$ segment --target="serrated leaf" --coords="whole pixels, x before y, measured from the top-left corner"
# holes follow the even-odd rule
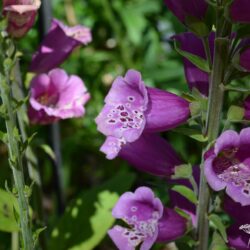
[[[228,242],[227,237],[226,230],[224,225],[221,219],[218,215],[214,214],[212,214],[209,216],[209,220],[213,223],[216,228],[220,233],[222,237],[225,242]]]
[[[172,189],[172,190],[177,192],[186,198],[194,204],[198,204],[196,194],[189,188],[185,186],[181,185],[175,185]]]
[[[229,249],[226,245],[224,241],[220,235],[216,232],[215,231],[212,238],[212,242],[210,247],[209,250],[229,250]]]
[[[49,250],[59,249],[60,250],[67,250],[71,249],[78,250],[89,250],[94,249],[105,236],[109,228],[111,227],[115,220],[112,216],[111,212],[120,195],[125,192],[128,191],[135,179],[134,174],[128,173],[120,173],[102,185],[82,193],[67,207],[66,211],[52,232],[49,246]]]
[[[16,217],[15,212],[18,211],[18,205],[16,197],[12,194],[4,190],[0,189],[0,231],[7,232],[15,232],[19,231],[19,227],[15,217]]]
[[[209,73],[210,73],[209,65],[207,61],[207,60],[204,59],[198,56],[193,54],[186,51],[181,50],[177,45],[177,44],[176,40],[174,43],[175,49],[178,53],[187,59],[197,67],[203,71]]]

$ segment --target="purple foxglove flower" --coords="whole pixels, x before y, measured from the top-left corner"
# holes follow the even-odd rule
[[[107,159],[112,159],[118,156],[122,158],[127,161],[137,169],[157,176],[162,176],[164,177],[172,175],[174,172],[174,167],[178,165],[182,164],[182,162],[179,158],[177,154],[168,142],[156,134],[150,134],[142,134],[139,139],[132,143],[123,144],[121,140],[114,137],[108,137],[104,144],[101,148],[101,151],[107,154]]]
[[[200,20],[203,20],[205,17],[208,7],[208,5],[206,1],[204,0],[188,0],[190,1],[184,0],[165,0],[165,3],[171,12],[183,23],[185,23],[187,17],[194,17]]]
[[[129,70],[124,77],[117,77],[114,82],[111,89],[105,99],[105,105],[104,107],[96,119],[98,130],[107,136],[110,136],[118,138],[122,144],[136,141],[141,136],[142,132],[158,132],[167,130],[175,127],[185,122],[188,118],[190,113],[189,108],[189,103],[180,97],[166,91],[146,87],[141,78],[141,74],[137,71],[133,70]]]
[[[224,210],[233,218],[234,222],[227,230],[228,240],[228,245],[238,250],[245,250],[249,249],[250,245],[250,215],[249,210],[250,212],[250,206],[241,206],[241,204],[233,201],[233,200],[227,197],[226,197],[224,201]]]
[[[195,88],[199,90],[200,92],[206,96],[208,96],[209,88],[209,74],[203,71],[198,68],[187,59],[185,58],[183,59],[184,63],[184,67],[186,79],[188,83],[190,89]],[[176,34],[173,38],[177,40],[180,44],[181,51],[182,50],[191,53],[200,57],[206,60],[206,56],[203,44],[201,39],[197,37],[192,33],[191,32],[187,32],[177,35]],[[213,58],[214,44],[215,34],[216,33],[212,32],[209,37],[209,42],[211,54],[212,59]]]
[[[74,75],[68,76],[64,70],[58,69],[54,69],[47,74],[43,73],[38,75],[34,77],[31,83],[30,93],[31,93],[29,110],[28,111],[29,118],[31,123],[48,124],[57,121],[57,120],[83,116],[85,112],[83,105],[89,100],[90,96],[83,82],[79,77]]]
[[[92,38],[91,33],[89,28],[79,25],[72,27],[65,26],[63,23],[58,20],[54,19],[52,21],[51,27],[48,33],[45,37],[40,46],[38,50],[34,55],[30,67],[30,71],[38,73],[44,73],[49,71],[54,68],[58,67],[70,54],[74,48],[78,46],[83,44],[85,45],[91,42]]]
[[[234,0],[230,6],[229,9],[229,13],[232,20],[232,21],[236,22],[245,23],[250,23],[250,15],[249,17],[250,9],[250,4],[249,0]]]
[[[7,30],[10,35],[15,38],[20,38],[24,36],[30,29],[33,25],[34,24],[36,15],[41,3],[41,1],[39,0],[3,0],[3,15],[7,17],[8,21],[8,23]]]
[[[250,127],[242,130],[239,135],[236,131],[229,130],[223,133],[216,141],[213,152],[205,161],[205,174],[208,182],[210,186],[213,190],[218,191],[225,189],[227,194],[236,202],[239,202],[242,206],[250,205],[250,137]]]
[[[135,250],[140,244],[140,250],[149,250],[156,241],[162,242],[174,240],[184,234],[186,229],[186,220],[183,218],[174,211],[163,207],[163,205],[159,199],[155,197],[151,189],[146,187],[139,187],[134,193],[128,192],[122,195],[113,209],[112,214],[115,218],[120,219],[127,223],[129,227],[127,228],[120,226],[115,226],[107,232],[119,250]]]
[[[250,70],[250,58],[249,60],[250,54],[250,43],[247,48],[242,50],[242,52],[240,54],[239,62],[240,66],[244,68],[245,70],[249,72]]]
[[[250,96],[248,96],[245,100],[244,104],[245,112],[245,116],[244,114],[245,119],[250,120]]]

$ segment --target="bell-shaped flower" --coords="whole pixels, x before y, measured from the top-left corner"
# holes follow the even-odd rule
[[[54,69],[47,74],[43,73],[36,76],[32,79],[30,90],[30,95],[28,115],[31,123],[44,124],[48,124],[57,121],[57,120],[83,116],[85,114],[85,110],[83,105],[91,98],[82,80],[78,76],[74,75],[69,76],[64,70],[60,69]]]
[[[250,246],[250,215],[249,210],[250,212],[250,206],[241,206],[241,204],[233,201],[233,200],[226,196],[223,203],[224,210],[231,216],[234,222],[227,230],[228,241],[228,245],[233,248],[239,250],[248,250]]]
[[[250,1],[248,0],[233,0],[229,7],[229,15],[233,22],[246,23],[250,23],[250,15],[249,17],[250,9]]]
[[[61,22],[59,20],[53,19],[50,29],[48,33],[43,40],[38,50],[34,55],[30,67],[30,71],[38,73],[44,73],[49,71],[63,63],[65,59],[69,56],[73,49],[80,45],[85,45],[91,42],[92,38],[90,29],[82,25],[78,25],[73,27],[69,27],[65,25]]]
[[[140,136],[140,138],[134,142],[130,143],[123,143],[119,138],[109,136],[101,148],[101,151],[105,153],[108,159],[112,159],[118,156],[125,160],[137,169],[141,171],[146,172],[150,174],[158,176],[167,177],[173,174],[175,166],[182,164],[182,162],[177,154],[168,142],[157,134],[145,134],[145,133]]]
[[[242,129],[239,135],[236,131],[229,130],[223,133],[216,141],[213,150],[212,154],[205,160],[205,174],[208,182],[210,186],[213,190],[218,191],[225,189],[227,194],[236,202],[239,202],[242,206],[250,205],[250,128]]]
[[[38,8],[39,9],[41,2],[40,0],[3,0],[3,15],[7,17],[8,23],[7,30],[10,35],[15,38],[20,38],[24,36],[30,29],[33,25],[35,21],[35,20]]]
[[[188,102],[182,98],[172,93],[154,88],[146,87],[139,72],[134,70],[129,70],[126,74],[124,78],[120,76],[116,78],[108,94],[105,99],[105,103],[104,107],[96,119],[99,131],[105,135],[114,137],[119,139],[122,144],[136,141],[141,136],[142,132],[158,132],[168,130],[177,126],[183,123],[188,119],[190,112]]]
[[[250,96],[249,96],[245,99],[244,103],[245,113],[244,115],[245,119],[250,120]]]
[[[208,3],[204,0],[188,0],[190,1],[184,0],[164,0],[164,1],[168,8],[181,22],[185,24],[187,20],[187,18],[194,18],[200,20],[204,20],[208,7]]]
[[[149,250],[155,242],[165,242],[174,240],[183,235],[186,229],[186,220],[173,210],[164,207],[160,200],[154,196],[154,194],[150,188],[144,187],[139,187],[134,193],[130,192],[124,193],[119,199],[112,212],[113,217],[123,220],[129,227],[115,226],[107,232],[119,250],[135,250],[140,245],[140,250]]]
[[[192,90],[194,88],[198,89],[203,95],[208,96],[209,88],[209,73],[205,72],[200,69],[186,58],[183,59],[184,64],[185,76],[190,89]],[[204,46],[202,40],[190,32],[186,32],[178,35],[173,36],[173,39],[180,43],[180,49],[200,57],[204,59],[206,59],[206,54],[204,48]],[[214,45],[215,34],[216,33],[212,32],[209,37],[209,44],[211,56],[212,59],[213,57]]]

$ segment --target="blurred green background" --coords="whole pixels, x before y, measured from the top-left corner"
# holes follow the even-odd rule
[[[94,120],[103,105],[103,100],[116,76],[122,75],[131,68],[141,71],[144,81],[148,85],[171,91],[179,95],[188,90],[185,80],[181,58],[173,49],[170,38],[173,34],[183,32],[184,28],[178,21],[166,8],[162,0],[92,0],[88,1],[80,0],[52,0],[53,16],[69,25],[81,24],[91,28],[93,37],[92,43],[85,47],[77,48],[62,66],[70,74],[79,75],[84,81],[91,95],[91,99],[86,106],[87,111],[84,118],[67,120],[60,122],[62,143],[61,147],[63,158],[63,185],[68,208],[62,218],[57,213],[57,205],[54,184],[54,179],[51,160],[41,147],[42,144],[51,144],[50,126],[35,126],[29,127],[29,135],[36,131],[39,132],[33,141],[32,146],[38,158],[40,171],[42,179],[43,199],[43,206],[45,217],[45,223],[36,221],[36,210],[33,214],[34,220],[34,230],[46,225],[47,229],[42,234],[47,240],[47,249],[75,249],[84,250],[95,249],[102,250],[115,249],[114,245],[106,235],[106,231],[114,221],[111,217],[110,212],[113,205],[121,193],[130,190],[134,190],[137,186],[146,185],[153,187],[161,198],[167,203],[166,181],[137,171],[125,162],[119,159],[108,161],[99,149],[105,137],[97,131]],[[164,135],[184,160],[196,165],[200,160],[195,154],[200,151],[200,145],[189,138],[174,132],[168,132]],[[19,49],[24,53],[21,61],[22,77],[26,84],[26,92],[28,93],[29,76],[25,75],[32,56],[39,44],[39,29],[37,25],[18,43]],[[0,187],[4,189],[5,181],[11,182],[11,174],[7,162],[7,147],[1,143],[0,148],[1,173],[0,178]],[[10,249],[11,235],[8,233],[0,232],[0,249]],[[161,246],[155,246],[155,249],[165,249]],[[32,208],[34,201],[33,196],[31,202]]]

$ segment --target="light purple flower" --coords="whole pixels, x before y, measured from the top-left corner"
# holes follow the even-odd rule
[[[250,120],[250,96],[249,96],[245,99],[244,103],[245,113],[244,117],[246,118],[244,119]]]
[[[224,204],[223,205],[224,209],[232,218],[234,222],[227,230],[228,241],[228,245],[238,250],[247,250],[249,249],[250,241],[250,206],[241,206],[241,204],[233,201],[233,200],[226,196],[224,200]]]
[[[242,130],[239,135],[236,131],[229,130],[225,132],[217,139],[214,147],[213,152],[205,161],[205,174],[208,182],[210,186],[213,190],[218,191],[225,189],[227,194],[236,202],[239,202],[242,206],[250,205],[250,127]]]
[[[30,100],[30,104],[28,113],[29,117],[31,123],[46,124],[51,123],[57,120],[83,116],[85,112],[84,105],[90,98],[90,96],[82,80],[78,76],[74,75],[68,76],[64,70],[60,69],[54,69],[47,74],[43,73],[38,75],[34,77],[31,83],[30,94],[31,92]]]
[[[163,207],[163,205],[159,199],[155,197],[151,189],[146,187],[139,187],[134,193],[128,192],[122,195],[113,209],[112,214],[116,219],[121,219],[128,224],[127,228],[120,226],[115,226],[107,232],[119,250],[135,250],[140,244],[140,250],[149,250],[156,241],[161,242],[174,240],[184,234],[186,229],[186,220],[183,218],[174,211]]]
[[[232,20],[232,21],[236,22],[245,23],[250,23],[250,15],[249,17],[250,9],[250,1],[248,0],[234,0],[230,6],[229,9],[229,13]]]
[[[111,136],[116,138],[119,140],[118,147],[129,142],[134,142],[141,136],[142,132],[158,132],[167,130],[175,127],[185,122],[188,118],[190,113],[189,108],[189,103],[180,97],[169,92],[153,88],[146,87],[139,72],[134,70],[129,70],[123,79],[123,77],[117,77],[114,82],[111,89],[105,99],[105,105],[104,107],[96,119],[98,130],[107,136]],[[115,140],[110,138],[107,140]]]
[[[200,20],[203,20],[205,17],[208,7],[207,1],[203,0],[165,0],[165,3],[171,12],[183,23],[185,23],[185,22],[188,17],[194,17]]]
[[[184,63],[184,67],[186,79],[191,90],[194,88],[198,89],[200,92],[206,96],[208,96],[209,88],[209,75],[208,73],[203,71],[198,68],[187,59],[185,58],[183,59]],[[202,40],[190,32],[186,32],[172,37],[181,44],[180,45],[181,50],[191,53],[200,57],[206,60],[206,56]],[[212,32],[209,37],[209,43],[211,55],[211,58],[213,58],[214,44],[215,34],[216,33]]]
[[[153,134],[142,134],[139,139],[132,143],[128,143],[123,145],[121,140],[114,137],[108,137],[105,142],[101,148],[101,151],[107,154],[107,159],[112,159],[118,156],[122,158],[127,161],[137,169],[141,171],[146,172],[153,175],[166,177],[172,175],[174,171],[175,166],[182,164],[182,162],[177,154],[168,142],[157,134]]]
[[[48,33],[45,37],[40,46],[38,50],[34,55],[30,67],[30,72],[42,73],[47,72],[59,66],[70,54],[74,48],[80,45],[85,45],[91,42],[92,38],[91,33],[89,28],[79,25],[73,27],[69,27],[65,25],[61,22],[59,20],[53,19],[50,29]]]

